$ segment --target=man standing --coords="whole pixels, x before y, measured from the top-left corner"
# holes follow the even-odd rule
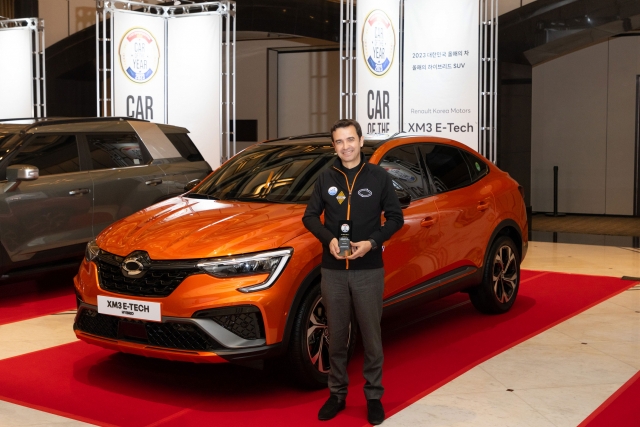
[[[303,218],[304,225],[323,245],[321,292],[328,319],[330,371],[328,380],[330,396],[318,413],[319,420],[329,420],[345,407],[348,382],[347,367],[349,328],[352,306],[354,311],[364,345],[364,359],[363,374],[366,381],[364,391],[367,402],[369,422],[374,425],[381,424],[386,416],[380,400],[383,394],[382,377],[383,356],[380,329],[384,283],[384,274],[381,245],[403,226],[403,214],[390,176],[383,168],[366,162],[360,150],[364,143],[360,125],[354,120],[338,120],[331,129],[332,142],[338,157],[332,166],[324,171],[318,178]],[[340,247],[338,237],[350,233],[350,254]],[[386,219],[383,226],[380,219],[382,211]],[[324,225],[320,220],[320,215],[324,212]]]

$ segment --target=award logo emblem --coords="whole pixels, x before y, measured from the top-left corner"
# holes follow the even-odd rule
[[[337,187],[333,186],[328,189],[328,193],[330,196],[334,196],[336,195],[338,191]]]
[[[389,17],[381,10],[373,10],[367,17],[363,25],[362,36],[363,57],[367,66],[372,73],[377,76],[382,76],[389,70],[393,60],[395,49],[395,33]]]
[[[365,198],[372,196],[372,191],[367,188],[363,188],[363,189],[358,190],[358,195]]]
[[[134,28],[126,33],[121,41],[119,50],[120,62],[123,70],[129,79],[137,83],[145,83],[153,77],[158,69],[160,54],[158,45],[154,37],[147,31],[141,28]]]
[[[339,221],[341,234],[338,239],[339,250],[340,250],[339,254],[342,256],[347,256],[351,255],[351,221],[347,220]]]

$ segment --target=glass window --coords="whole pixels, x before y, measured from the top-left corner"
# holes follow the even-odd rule
[[[320,173],[335,162],[336,154],[328,139],[325,145],[315,144],[258,144],[245,150],[211,175],[193,192],[189,193],[188,197],[225,200],[260,201],[283,203],[307,203],[312,193],[315,182]],[[369,147],[363,147],[362,152],[369,158],[373,150]]]
[[[139,141],[135,134],[107,134],[103,135],[87,135],[88,142],[94,170],[116,168],[140,165],[144,164],[143,157]]]
[[[420,148],[425,160],[425,163],[431,174],[438,193],[447,191],[468,185],[472,182],[469,169],[461,153],[457,148],[438,144],[422,144]]]
[[[460,150],[463,154],[463,156],[467,159],[470,171],[471,171],[472,180],[475,181],[481,178],[488,173],[488,167],[486,163],[478,157],[473,154],[468,152],[465,150]]]
[[[425,198],[428,194],[426,181],[423,175],[415,149],[415,145],[408,145],[393,149],[388,153],[384,157],[380,164],[393,178],[395,185],[402,187],[404,190],[403,194],[410,194],[412,199]]]
[[[202,156],[190,138],[187,134],[177,133],[167,133],[166,136],[171,142],[183,158],[189,161],[195,162],[196,161],[202,161],[204,160]]]
[[[38,167],[40,176],[77,172],[80,170],[78,148],[75,135],[37,135],[12,159],[10,164],[25,164]]]

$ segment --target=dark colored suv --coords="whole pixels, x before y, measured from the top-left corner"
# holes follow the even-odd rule
[[[187,182],[204,178],[211,170],[189,137],[185,128],[122,118],[90,118],[86,119],[46,119],[27,124],[0,124],[0,257],[0,274],[3,281],[33,273],[33,266],[41,270],[79,263],[87,243],[113,222],[158,202],[183,193]]]

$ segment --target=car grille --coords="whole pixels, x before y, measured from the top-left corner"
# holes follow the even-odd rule
[[[114,293],[134,296],[157,297],[165,297],[171,294],[182,282],[187,276],[203,273],[196,265],[177,261],[150,261],[150,265],[144,275],[138,279],[124,276],[121,270],[121,263],[126,258],[103,252],[95,259],[98,269],[101,288]]]
[[[76,320],[74,328],[83,332],[100,337],[140,343],[158,347],[183,350],[198,351],[215,351],[224,347],[200,329],[197,325],[188,323],[170,322],[161,323],[121,318],[102,314],[92,309],[82,308]],[[127,331],[134,330],[137,326],[141,334],[130,335]]]

